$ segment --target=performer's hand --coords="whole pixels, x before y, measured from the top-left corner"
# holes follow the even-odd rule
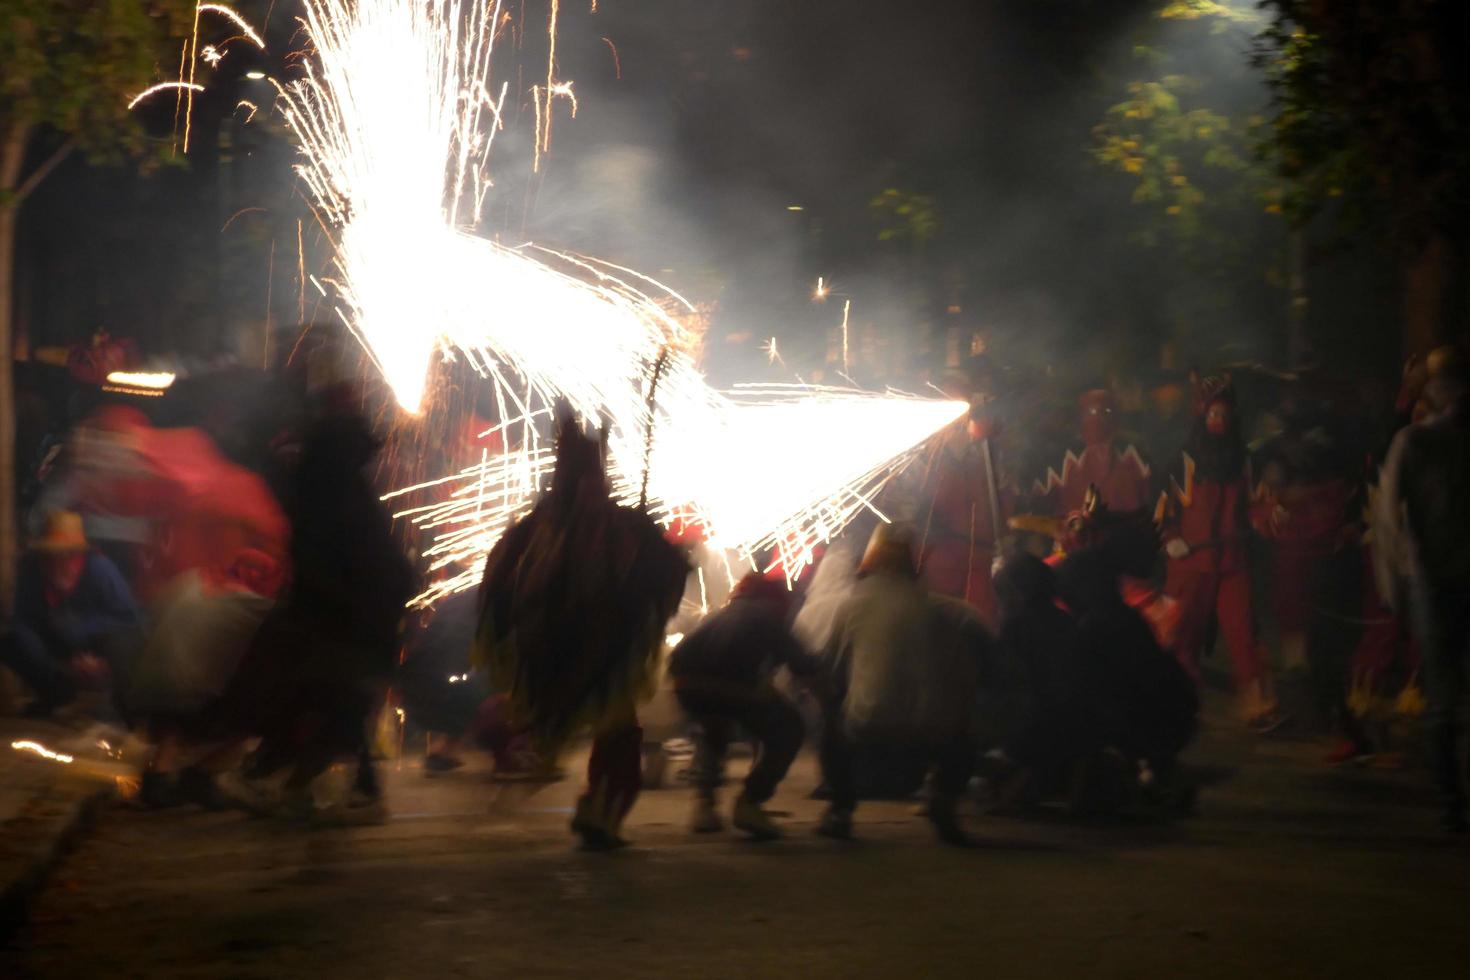
[[[1177,560],[1185,558],[1190,554],[1191,550],[1190,546],[1181,538],[1176,537],[1169,540],[1165,545],[1165,552],[1171,558]]]

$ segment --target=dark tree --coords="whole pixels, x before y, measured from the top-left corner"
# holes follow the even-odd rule
[[[1401,263],[1403,333],[1406,352],[1419,352],[1464,334],[1470,246],[1470,7],[1461,0],[1262,0],[1273,20],[1257,41],[1257,62],[1267,73],[1275,98],[1273,150],[1288,187],[1285,203],[1289,215],[1300,224],[1321,213],[1349,236],[1372,236],[1389,244]]]

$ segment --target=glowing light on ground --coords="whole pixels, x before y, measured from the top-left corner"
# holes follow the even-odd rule
[[[74,757],[64,753],[55,752],[38,742],[30,740],[19,740],[11,742],[11,749],[29,753],[47,760],[69,765],[74,762]]]

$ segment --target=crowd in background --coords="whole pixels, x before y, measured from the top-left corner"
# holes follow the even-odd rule
[[[665,530],[610,497],[601,443],[567,415],[557,420],[557,472],[542,498],[489,555],[484,586],[420,611],[405,609],[419,589],[412,540],[392,522],[375,486],[383,438],[363,391],[289,372],[165,396],[77,387],[63,410],[26,419],[19,481],[29,544],[0,648],[14,707],[39,717],[95,718],[143,733],[151,748],[139,798],[147,806],[232,806],[301,819],[383,819],[377,722],[386,705],[429,739],[424,769],[444,773],[480,746],[507,778],[552,778],[568,740],[590,730],[593,757],[572,826],[589,847],[615,847],[650,761],[637,706],[662,684],[683,708],[695,749],[683,772],[695,793],[691,829],[710,833],[724,826],[717,798],[732,740],[751,740],[756,758],[730,813],[736,828],[762,839],[782,832],[765,807],[810,733],[820,748],[825,835],[848,838],[860,798],[919,794],[941,840],[964,843],[959,804],[980,785],[989,807],[1018,811],[1060,804],[1079,814],[1142,806],[1172,816],[1189,812],[1197,792],[1181,762],[1212,688],[1229,690],[1238,721],[1263,737],[1283,730],[1332,736],[1327,763],[1405,758],[1416,745],[1420,714],[1448,829],[1465,829],[1464,766],[1459,743],[1470,591],[1464,360],[1447,348],[1406,367],[1396,403],[1376,405],[1360,389],[1253,369],[1023,385],[979,358],[949,370],[941,387],[972,405],[968,415],[935,437],[880,501],[885,518],[855,521],[790,588],[774,558],[735,580],[727,601],[690,616],[700,529]],[[347,796],[324,808],[314,784],[336,762],[352,772]],[[445,426],[433,450],[451,461],[488,425]]]

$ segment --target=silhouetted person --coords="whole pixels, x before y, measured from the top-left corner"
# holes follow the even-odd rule
[[[1382,475],[1376,526],[1381,592],[1398,610],[1407,606],[1421,650],[1423,676],[1428,704],[1426,723],[1432,764],[1443,800],[1444,826],[1452,832],[1466,832],[1466,763],[1460,743],[1464,727],[1460,715],[1467,690],[1467,656],[1470,652],[1470,451],[1470,407],[1467,403],[1467,380],[1463,362],[1446,363],[1428,385],[1431,416],[1402,430],[1393,440]]]
[[[775,688],[772,675],[783,665],[799,676],[814,676],[820,667],[795,638],[789,626],[790,594],[783,583],[752,572],[736,584],[727,605],[710,615],[673,650],[668,668],[679,702],[700,727],[695,760],[697,799],[691,827],[697,832],[716,832],[722,825],[715,807],[716,790],[722,781],[726,750],[735,727],[755,738],[759,752],[733,810],[733,825],[756,838],[779,837],[780,831],[760,807],[771,798],[800,749],[804,733],[803,719],[795,705]]]

